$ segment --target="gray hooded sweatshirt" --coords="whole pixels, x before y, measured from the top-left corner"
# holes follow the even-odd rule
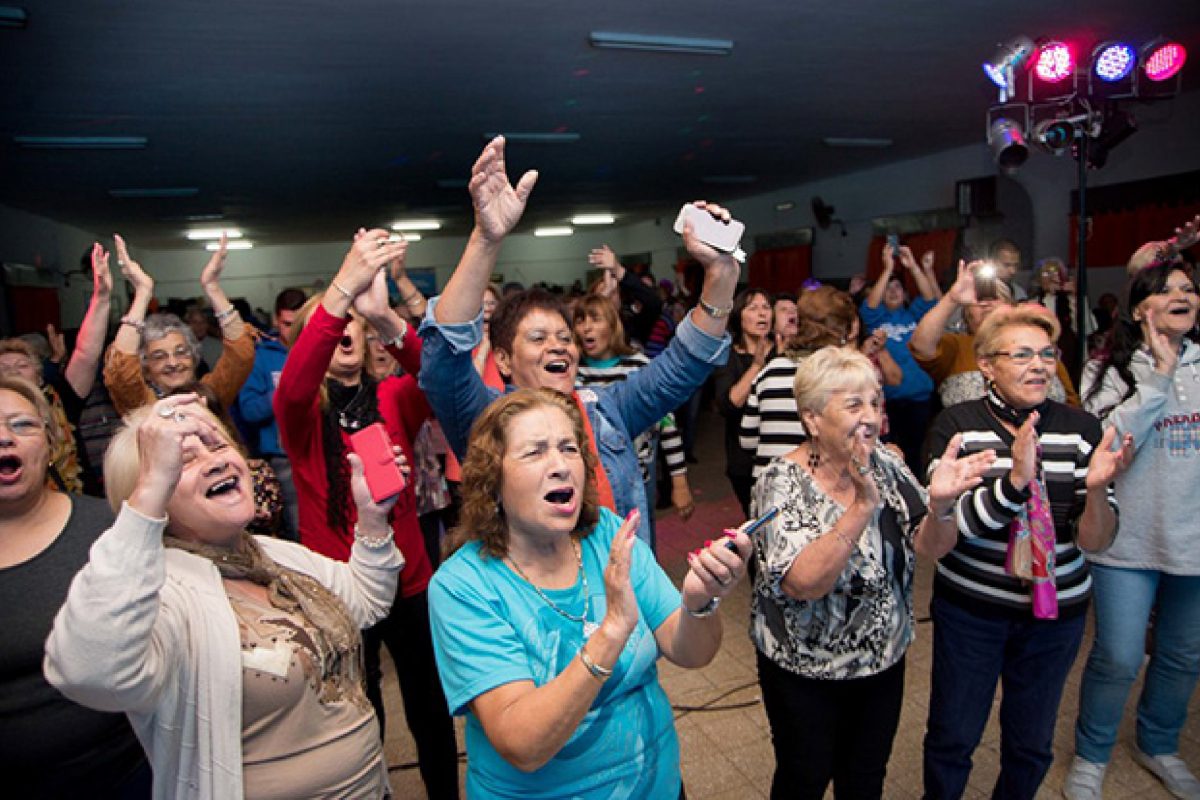
[[[1144,346],[1132,355],[1130,370],[1136,380],[1136,392],[1122,402],[1128,386],[1113,368],[1105,373],[1100,391],[1088,399],[1100,369],[1097,361],[1089,362],[1082,376],[1081,391],[1085,409],[1099,417],[1106,427],[1115,427],[1119,436],[1132,433],[1137,453],[1130,467],[1116,482],[1116,496],[1121,512],[1120,533],[1110,549],[1087,557],[1092,561],[1105,566],[1154,570],[1177,575],[1200,575],[1200,346],[1187,339],[1172,376],[1156,374],[1150,351]]]

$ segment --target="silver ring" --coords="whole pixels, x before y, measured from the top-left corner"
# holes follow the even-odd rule
[[[126,261],[119,259],[118,258],[117,262],[118,266],[124,266]]]
[[[860,476],[866,476],[870,471],[867,466],[859,465],[857,469]]]
[[[158,408],[156,413],[161,417],[165,419],[170,419],[176,415],[176,410],[174,406],[168,405],[163,405]]]
[[[175,422],[180,423],[186,422],[187,418],[181,411],[175,411],[173,417]]]

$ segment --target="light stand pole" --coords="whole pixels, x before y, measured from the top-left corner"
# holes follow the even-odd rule
[[[1076,292],[1076,326],[1077,336],[1080,342],[1080,376],[1088,360],[1086,325],[1089,309],[1086,262],[1087,225],[1086,202],[1088,158],[1088,122],[1075,126],[1078,161],[1078,201]]]

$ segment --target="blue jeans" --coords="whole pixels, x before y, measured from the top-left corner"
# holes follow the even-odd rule
[[[1052,621],[981,616],[936,595],[930,606],[934,625],[934,648],[929,717],[924,746],[924,797],[936,800],[962,797],[972,768],[972,756],[988,720],[998,680],[1002,681],[1003,697],[1000,710],[1001,738],[1001,769],[992,796],[996,800],[1033,799],[1053,759],[1052,746],[1056,718],[1065,680],[1080,646],[1086,614]]]
[[[1153,650],[1137,711],[1137,742],[1139,749],[1150,755],[1176,754],[1180,731],[1186,720],[1189,700],[1200,675],[1200,576],[1176,576],[1152,570],[1120,568],[1092,564],[1097,634],[1082,679],[1076,734],[1076,754],[1085,760],[1102,764],[1109,761],[1128,695],[1143,663],[1146,631],[1151,610],[1157,604]]]

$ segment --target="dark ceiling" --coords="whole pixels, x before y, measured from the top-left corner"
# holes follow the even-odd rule
[[[985,108],[996,99],[978,65],[1000,40],[1021,32],[1090,44],[1118,36],[1137,43],[1168,33],[1192,49],[1184,89],[1200,85],[1200,17],[1195,0],[1080,0],[1052,3],[1045,0],[844,0],[840,2],[575,2],[565,1],[441,2],[270,0],[25,2],[29,23],[24,30],[0,30],[0,154],[4,164],[0,202],[95,231],[121,230],[144,247],[180,247],[188,215],[221,215],[260,244],[342,240],[355,228],[413,215],[438,216],[461,233],[470,219],[464,181],[488,131],[571,132],[581,137],[573,144],[510,144],[510,170],[541,170],[526,224],[557,222],[581,210],[613,210],[627,219],[652,215],[689,198],[743,196],[982,140]],[[735,47],[728,58],[594,50],[587,39],[592,30],[732,39]],[[145,150],[89,151],[27,150],[13,143],[16,135],[147,136]],[[833,149],[821,142],[826,136],[887,137],[895,142],[887,149]],[[110,190],[196,188],[192,198],[113,199]]]

